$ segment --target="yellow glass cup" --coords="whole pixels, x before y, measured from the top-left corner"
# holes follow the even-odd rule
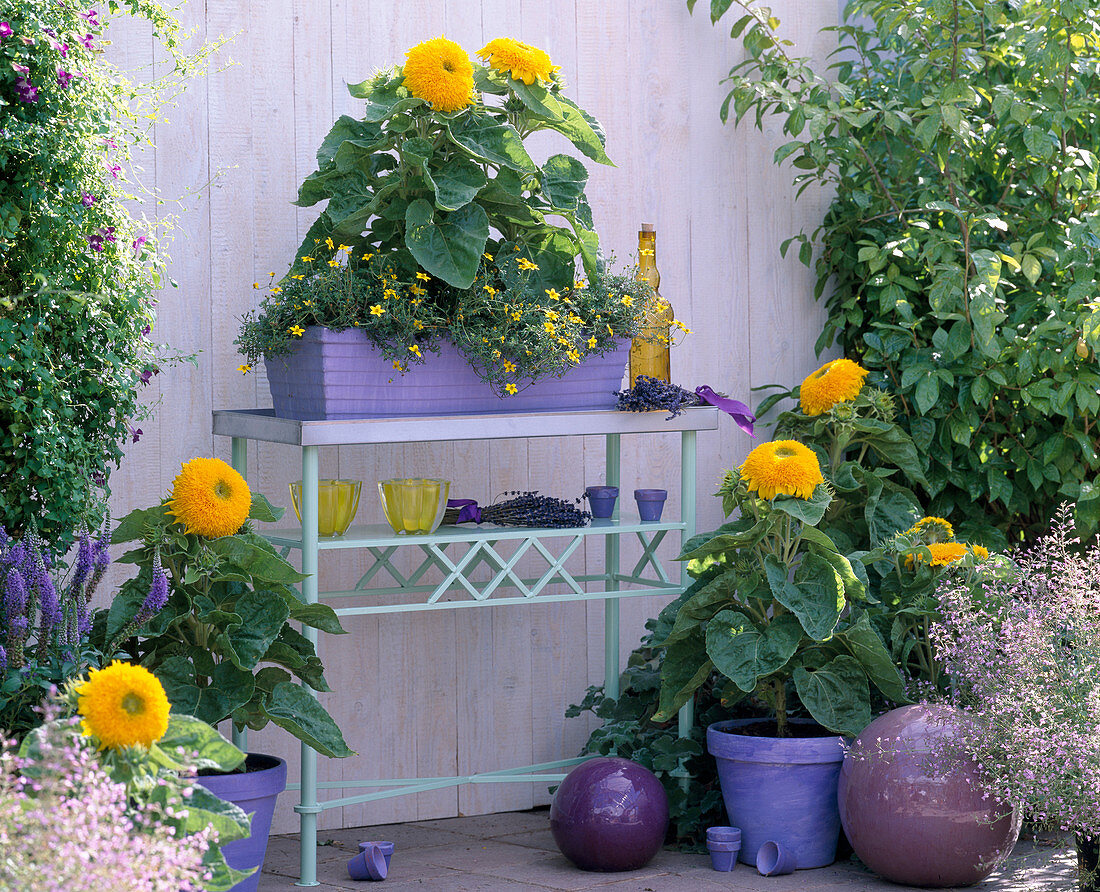
[[[320,537],[327,538],[343,535],[350,525],[357,511],[361,490],[362,482],[357,480],[321,479],[318,483],[318,533]],[[301,521],[301,502],[302,480],[290,484],[293,505],[297,518]]]
[[[435,531],[440,524],[446,507],[449,493],[449,481],[439,479],[408,478],[387,480],[377,483],[384,515],[396,534],[427,534]]]

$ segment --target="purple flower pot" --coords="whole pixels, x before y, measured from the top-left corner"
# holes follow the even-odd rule
[[[776,876],[785,875],[793,872],[797,866],[795,857],[792,851],[774,841],[766,841],[758,850],[756,861],[756,865],[760,874],[766,876]]]
[[[359,852],[367,851],[370,847],[375,846],[379,848],[385,860],[387,870],[389,867],[391,858],[395,848],[395,844],[390,841],[368,841],[359,843]]]
[[[985,879],[1011,851],[1020,832],[1021,812],[985,797],[978,767],[973,761],[948,753],[950,765],[938,770],[933,759],[937,749],[950,749],[958,714],[949,707],[921,704],[898,708],[874,720],[856,739],[841,770],[838,793],[841,822],[855,852],[868,868],[892,882],[910,886],[951,887],[972,885]]]
[[[266,851],[272,819],[278,795],[286,788],[287,768],[285,761],[277,757],[249,753],[246,760],[247,772],[199,776],[196,781],[221,799],[234,803],[247,813],[252,813],[251,834],[249,838],[232,841],[221,848],[229,866],[239,870],[257,869],[253,875],[232,887],[231,892],[256,892]]]
[[[384,880],[388,874],[388,861],[378,845],[368,843],[365,849],[361,845],[359,853],[347,862],[347,867],[350,878],[354,880]]]
[[[587,486],[585,492],[589,504],[590,512],[595,519],[607,519],[612,517],[619,492],[618,487],[610,486]]]
[[[713,869],[717,871],[728,872],[732,870],[737,860],[740,844],[709,843],[707,845],[711,860]]]
[[[311,420],[594,409],[614,408],[631,342],[623,338],[617,350],[591,358],[567,370],[561,377],[546,379],[504,399],[493,392],[452,344],[441,340],[438,354],[424,349],[425,363],[411,365],[403,375],[371,344],[362,331],[352,328],[338,331],[310,325],[288,355],[264,359],[276,417]]]
[[[662,489],[635,489],[634,494],[638,509],[640,520],[644,522],[655,522],[660,520],[665,502],[667,498],[667,491]]]
[[[645,767],[626,759],[614,757],[597,757],[580,764],[571,770],[555,792],[550,811],[550,828],[555,841],[564,856],[581,870],[610,872],[642,869],[656,854],[664,841],[669,819],[667,795],[659,779]]]
[[[715,757],[722,793],[730,823],[742,829],[742,846],[739,860],[755,867],[760,848],[768,841],[777,843],[793,857],[796,867],[802,869],[826,866],[835,860],[840,824],[837,803],[837,783],[844,754],[841,737],[775,738],[737,734],[738,728],[758,721],[753,718],[713,723],[707,730],[707,750]]]

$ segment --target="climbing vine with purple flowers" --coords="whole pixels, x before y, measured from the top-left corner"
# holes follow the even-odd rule
[[[157,205],[133,181],[131,150],[144,141],[166,98],[175,95],[215,47],[207,44],[193,55],[183,53],[178,23],[155,2],[109,0],[101,11],[51,0],[0,0],[0,259],[0,524],[14,532],[25,530],[33,517],[44,534],[70,539],[81,520],[98,525],[112,467],[117,467],[124,444],[133,441],[146,411],[138,397],[165,356],[149,339],[164,266],[157,240],[169,220],[146,219],[138,208]],[[107,15],[128,14],[148,20],[174,69],[151,89],[134,82],[105,59]]]

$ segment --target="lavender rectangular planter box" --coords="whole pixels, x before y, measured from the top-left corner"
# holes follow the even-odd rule
[[[276,416],[298,420],[330,420],[359,418],[598,409],[614,408],[631,342],[623,338],[618,350],[587,359],[558,378],[549,378],[502,399],[481,380],[454,346],[441,341],[439,354],[426,352],[424,364],[413,364],[403,375],[356,329],[335,330],[309,326],[291,354],[264,360]]]

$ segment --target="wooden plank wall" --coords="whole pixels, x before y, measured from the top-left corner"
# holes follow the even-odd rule
[[[592,165],[589,194],[605,250],[630,262],[642,220],[656,223],[663,292],[694,333],[674,349],[673,379],[689,387],[705,383],[749,402],[751,385],[796,382],[818,364],[811,348],[822,323],[808,271],[777,251],[783,238],[819,222],[827,199],[811,192],[795,203],[789,173],[770,162],[782,134],[722,125],[717,113],[725,92],[719,81],[742,56],[725,29],[712,28],[704,13],[689,16],[682,0],[402,0],[189,0],[181,12],[197,39],[236,34],[210,75],[196,83],[155,130],[156,148],[140,156],[132,175],[157,188],[169,202],[146,213],[179,213],[170,274],[179,285],[161,294],[157,338],[199,357],[156,378],[157,414],[112,480],[114,517],[161,498],[183,461],[200,454],[229,458],[229,442],[210,436],[211,409],[271,405],[262,373],[241,377],[233,341],[240,316],[259,301],[252,284],[282,273],[311,220],[311,211],[291,207],[297,186],[314,167],[314,153],[336,116],[357,111],[344,86],[403,58],[404,49],[442,32],[473,52],[494,36],[512,36],[547,49],[570,85],[570,94],[603,122],[614,167]],[[576,755],[591,725],[583,719],[565,720],[564,709],[602,679],[603,605],[592,603],[353,619],[346,637],[326,641],[323,653],[334,694],[323,696],[359,756],[320,764],[321,780],[463,773]],[[382,522],[373,484],[392,475],[431,475],[452,480],[452,493],[487,500],[506,490],[531,489],[571,497],[604,477],[602,438],[323,451],[322,474],[364,480],[359,522]],[[321,828],[522,808],[549,801],[544,785],[483,785],[324,812]],[[674,434],[624,440],[622,489],[627,498],[635,486],[667,486],[674,517],[679,495],[678,438]],[[699,529],[721,522],[714,485],[751,447],[748,439],[724,416],[719,431],[699,435]],[[799,50],[824,59],[833,40],[818,29],[837,20],[833,5],[774,0],[773,9]],[[249,451],[250,482],[278,504],[288,505],[287,484],[301,476],[296,450],[255,444]],[[123,21],[112,32],[111,58],[142,76],[164,63],[145,31]],[[663,602],[645,597],[622,605],[623,659]],[[365,565],[353,555],[323,563],[321,588],[352,584]],[[253,735],[253,747],[286,756],[296,777],[297,744],[275,728]],[[602,547],[591,545],[569,567],[593,573],[601,563]],[[294,829],[293,794],[282,798],[275,830]],[[570,148],[549,137],[534,147],[542,155]]]

